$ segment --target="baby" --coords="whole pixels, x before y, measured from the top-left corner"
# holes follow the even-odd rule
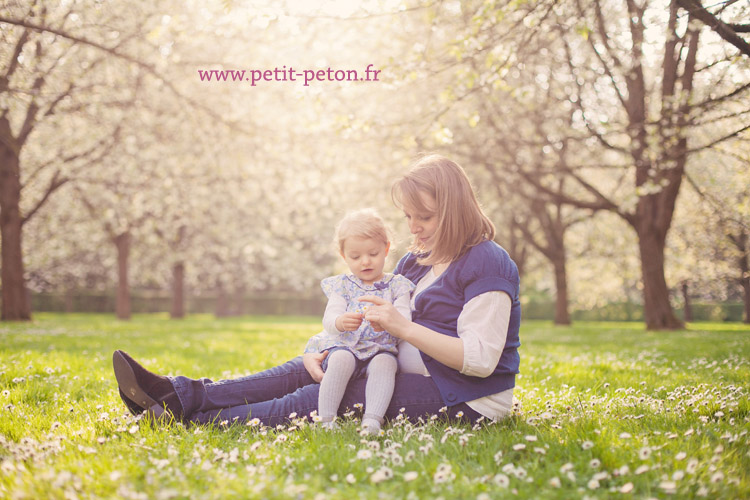
[[[374,210],[364,209],[347,214],[338,224],[335,238],[341,255],[352,272],[323,279],[321,285],[329,300],[323,318],[324,331],[310,339],[305,349],[305,353],[330,351],[322,366],[325,372],[319,392],[318,412],[324,427],[335,428],[335,418],[349,380],[366,374],[365,411],[361,427],[370,434],[378,434],[387,408],[393,393],[397,363],[396,357],[398,340],[385,331],[376,332],[363,317],[368,306],[357,298],[367,295],[375,295],[393,303],[397,310],[411,320],[410,295],[415,287],[413,283],[402,276],[382,272],[390,246],[386,226],[381,217]]]

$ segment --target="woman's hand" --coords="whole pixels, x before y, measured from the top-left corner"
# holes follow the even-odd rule
[[[303,354],[303,365],[315,382],[320,383],[324,375],[324,372],[321,367],[323,360],[328,356],[328,351],[324,351],[320,353],[307,353]]]
[[[363,320],[363,316],[361,313],[351,312],[347,312],[337,317],[335,324],[337,329],[341,332],[348,331],[356,331],[359,327]]]
[[[385,330],[392,335],[399,338],[403,338],[406,331],[411,322],[404,317],[394,306],[393,304],[377,296],[362,296],[358,300],[364,302],[369,302],[373,304],[365,313],[364,318],[371,323],[374,331],[379,332]]]

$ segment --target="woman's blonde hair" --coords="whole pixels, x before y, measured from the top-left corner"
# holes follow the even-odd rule
[[[335,242],[340,252],[344,253],[344,245],[347,238],[355,237],[380,240],[385,244],[389,244],[388,230],[384,221],[376,211],[370,208],[353,211],[348,213],[341,219],[336,228],[335,235]]]
[[[395,204],[401,208],[407,207],[418,212],[431,212],[434,208],[438,221],[434,247],[430,253],[420,257],[417,261],[422,265],[431,265],[454,261],[464,254],[468,249],[486,240],[492,240],[495,236],[495,227],[481,209],[470,182],[462,166],[436,153],[421,157],[414,163],[408,173],[392,185],[392,197]],[[436,207],[426,207],[420,197],[420,192],[435,198]],[[416,253],[420,253],[419,239],[416,235],[409,250]]]

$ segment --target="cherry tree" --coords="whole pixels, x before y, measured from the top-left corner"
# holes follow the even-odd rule
[[[570,124],[552,135],[561,147],[563,137],[579,138],[580,161],[562,168],[554,164],[541,169],[531,162],[519,172],[527,183],[552,200],[581,209],[611,211],[624,219],[638,235],[646,326],[652,329],[676,328],[681,326],[671,307],[665,275],[665,244],[675,211],[675,204],[691,155],[737,136],[747,129],[748,113],[734,109],[747,94],[747,61],[737,59],[722,43],[710,39],[692,11],[685,15],[676,1],[666,3],[601,1],[571,2],[536,2],[523,6],[478,2],[461,12],[470,21],[468,30],[457,38],[455,51],[468,91],[454,93],[462,100],[473,88],[509,86],[506,75],[525,73],[531,85],[548,86],[557,83],[567,92],[559,97],[559,106],[575,110]],[[561,176],[569,180],[564,192],[558,189]],[[525,89],[511,83],[512,91],[523,93]],[[538,71],[542,62],[548,66],[547,71]],[[515,122],[515,130],[524,131],[524,127]]]
[[[22,239],[22,228],[64,184],[101,163],[110,153],[119,136],[123,109],[130,105],[132,93],[122,91],[120,66],[133,63],[153,73],[154,68],[142,63],[133,53],[139,51],[154,53],[145,36],[156,17],[152,6],[143,2],[130,4],[126,12],[120,9],[105,9],[95,1],[58,4],[30,1],[10,4],[0,12],[0,97],[0,229],[2,236],[2,320],[29,320],[31,312],[26,291]],[[109,119],[102,119],[106,110]]]

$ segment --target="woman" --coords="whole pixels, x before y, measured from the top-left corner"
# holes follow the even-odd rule
[[[412,321],[407,320],[392,305],[372,296],[360,299],[372,303],[365,316],[377,329],[383,329],[400,339],[398,357],[399,371],[386,418],[395,418],[401,411],[411,420],[439,414],[445,406],[449,416],[472,422],[482,417],[497,419],[509,414],[512,407],[512,393],[520,360],[518,356],[520,316],[518,269],[505,250],[492,241],[495,235],[494,226],[481,210],[464,170],[455,162],[435,154],[419,159],[404,177],[394,183],[392,194],[395,203],[403,209],[414,239],[409,251],[399,262],[394,273],[403,275],[418,285],[412,297]],[[292,413],[305,417],[317,409],[319,383],[323,375],[321,364],[327,353],[310,353],[273,368],[244,378],[214,382],[208,379],[168,378],[151,373],[122,351],[115,351],[114,368],[122,399],[135,414],[148,410],[158,417],[169,411],[179,420],[201,423],[254,419],[271,426],[285,422]],[[351,380],[340,406],[340,413],[365,400],[365,379]]]

